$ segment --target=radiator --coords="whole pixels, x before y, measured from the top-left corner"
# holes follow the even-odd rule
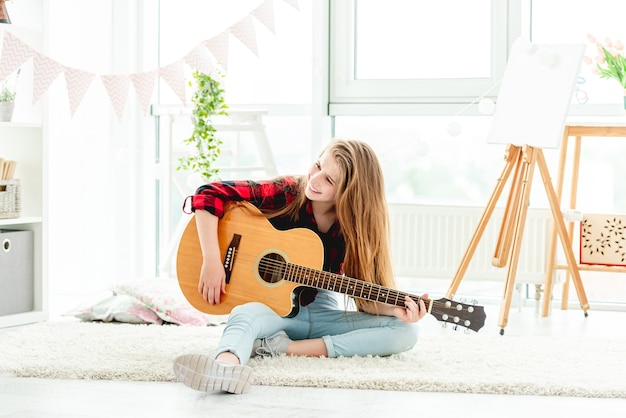
[[[438,278],[452,280],[475,232],[479,221],[484,211],[484,207],[474,207],[398,204],[389,204],[391,235],[391,248],[395,274],[400,277]],[[516,278],[517,283],[544,283],[545,277],[546,253],[553,221],[550,209],[540,209],[528,208],[526,221]],[[508,266],[502,268],[493,267],[492,260],[501,227],[504,208],[496,208],[493,213],[482,236],[463,279],[488,280],[505,280]]]

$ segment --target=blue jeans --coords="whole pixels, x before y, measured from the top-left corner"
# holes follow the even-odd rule
[[[300,309],[297,315],[291,318],[281,317],[263,303],[252,302],[241,305],[232,310],[217,349],[217,354],[228,351],[234,353],[240,360],[241,364],[245,364],[249,359],[254,339],[267,337],[283,329],[292,340],[323,338],[329,357],[348,357],[356,355],[363,356],[370,355],[385,356],[409,350],[417,343],[418,329],[415,323],[407,324],[394,317],[373,315],[365,313],[340,309],[335,293],[320,290],[312,303]]]

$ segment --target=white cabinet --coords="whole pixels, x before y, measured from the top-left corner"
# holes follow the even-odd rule
[[[0,327],[13,326],[45,320],[48,316],[48,286],[46,262],[46,193],[47,189],[46,180],[46,153],[43,128],[37,124],[6,123],[2,122],[0,126],[0,157],[17,161],[15,177],[21,181],[21,213],[19,218],[0,219],[0,230],[28,230],[33,231],[33,252],[32,256],[33,270],[33,283],[27,286],[23,283],[13,282],[8,286],[3,286],[4,291],[13,291],[18,292],[25,287],[33,288],[32,311],[12,313],[0,316]],[[0,280],[12,280],[6,272],[0,271]],[[3,294],[0,298],[10,298],[10,294]]]
[[[0,122],[0,158],[17,161],[14,178],[20,180],[21,188],[21,212],[18,218],[0,219],[0,230],[19,231],[27,230],[32,232],[32,256],[23,257],[33,264],[28,270],[33,283],[19,283],[24,277],[17,278],[5,271],[0,271],[0,280],[3,284],[0,300],[11,300],[12,292],[17,296],[27,289],[32,293],[32,304],[28,304],[29,309],[2,310],[0,317],[0,328],[42,321],[48,319],[47,237],[47,145],[46,136],[42,101],[32,105],[33,64],[31,59],[21,65],[15,110],[11,122]],[[5,31],[9,31],[34,48],[41,50],[44,43],[43,31],[44,23],[42,18],[46,3],[42,0],[36,0],[22,3],[18,2],[9,4],[12,25],[0,24],[0,42]],[[7,249],[0,246],[0,252]],[[7,58],[0,56],[0,61]]]

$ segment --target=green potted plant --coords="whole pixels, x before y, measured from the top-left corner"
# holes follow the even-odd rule
[[[219,156],[222,142],[217,135],[217,131],[213,124],[214,116],[227,116],[227,106],[224,99],[224,91],[219,80],[215,80],[212,76],[196,71],[192,72],[196,88],[191,100],[193,105],[193,118],[194,128],[191,136],[182,141],[186,144],[194,145],[195,152],[191,155],[180,158],[177,170],[187,170],[199,173],[206,182],[216,178],[219,170],[213,164]],[[190,86],[194,85],[189,81]]]
[[[0,90],[0,122],[7,122],[11,121],[13,112],[16,93],[15,91],[9,88],[8,83],[4,81]]]

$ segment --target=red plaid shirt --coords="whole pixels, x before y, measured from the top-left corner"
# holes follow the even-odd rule
[[[224,214],[224,204],[230,201],[248,201],[260,209],[274,210],[284,207],[295,199],[297,191],[297,181],[295,177],[287,176],[276,179],[265,181],[217,181],[202,186],[197,189],[196,194],[185,199],[184,210],[186,212],[203,209],[221,218]],[[323,270],[331,272],[341,274],[341,266],[345,253],[345,244],[338,221],[325,233],[319,231],[312,210],[311,202],[307,200],[306,205],[300,209],[299,220],[295,222],[286,216],[275,217],[269,220],[274,227],[280,230],[286,230],[299,227],[303,227],[314,231],[322,241],[324,249],[324,257]],[[304,292],[301,296],[301,304],[305,305],[312,301],[316,292]]]

